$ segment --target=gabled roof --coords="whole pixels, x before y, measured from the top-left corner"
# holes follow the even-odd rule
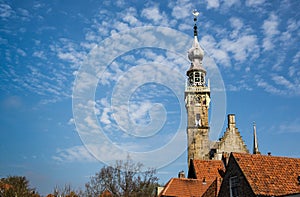
[[[112,197],[113,196],[111,192],[110,191],[106,189],[107,190],[104,190],[102,194],[101,193],[100,197]]]
[[[296,158],[278,157],[265,155],[240,153],[232,153],[232,155],[239,166],[244,175],[252,189],[255,195],[274,196],[279,196],[293,194],[300,194],[300,185],[298,180],[297,180],[300,175],[300,159]]]
[[[206,180],[214,180],[217,178],[221,178],[221,174],[219,174],[225,171],[225,170],[223,162],[220,160],[191,160],[190,168],[189,169],[188,176],[189,178],[193,178],[201,180],[205,179]]]
[[[206,191],[209,187],[214,181],[207,181],[203,182],[203,180],[194,179],[182,178],[172,178],[165,186],[165,187],[159,196],[170,197],[170,196],[175,197],[191,197],[189,196],[197,197],[201,197]]]

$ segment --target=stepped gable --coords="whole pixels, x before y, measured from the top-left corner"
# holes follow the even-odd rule
[[[228,117],[228,125],[225,132],[223,136],[219,141],[214,144],[213,145],[212,149],[214,149],[215,153],[211,157],[220,161],[225,154],[225,157],[229,156],[231,152],[249,153],[249,150],[248,150],[246,145],[237,127],[236,128],[235,115],[233,114],[229,114]]]

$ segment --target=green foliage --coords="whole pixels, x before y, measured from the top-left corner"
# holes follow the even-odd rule
[[[0,196],[7,197],[37,197],[39,196],[35,190],[29,187],[29,181],[23,176],[9,176],[6,178],[1,178],[0,183]]]

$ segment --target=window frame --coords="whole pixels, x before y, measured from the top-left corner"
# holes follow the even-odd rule
[[[230,197],[239,197],[239,188],[240,186],[238,176],[234,176],[230,177],[229,181]]]

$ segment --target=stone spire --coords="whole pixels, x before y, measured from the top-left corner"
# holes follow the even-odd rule
[[[253,126],[253,154],[260,154],[258,147],[258,142],[256,132],[256,125],[254,121]]]

